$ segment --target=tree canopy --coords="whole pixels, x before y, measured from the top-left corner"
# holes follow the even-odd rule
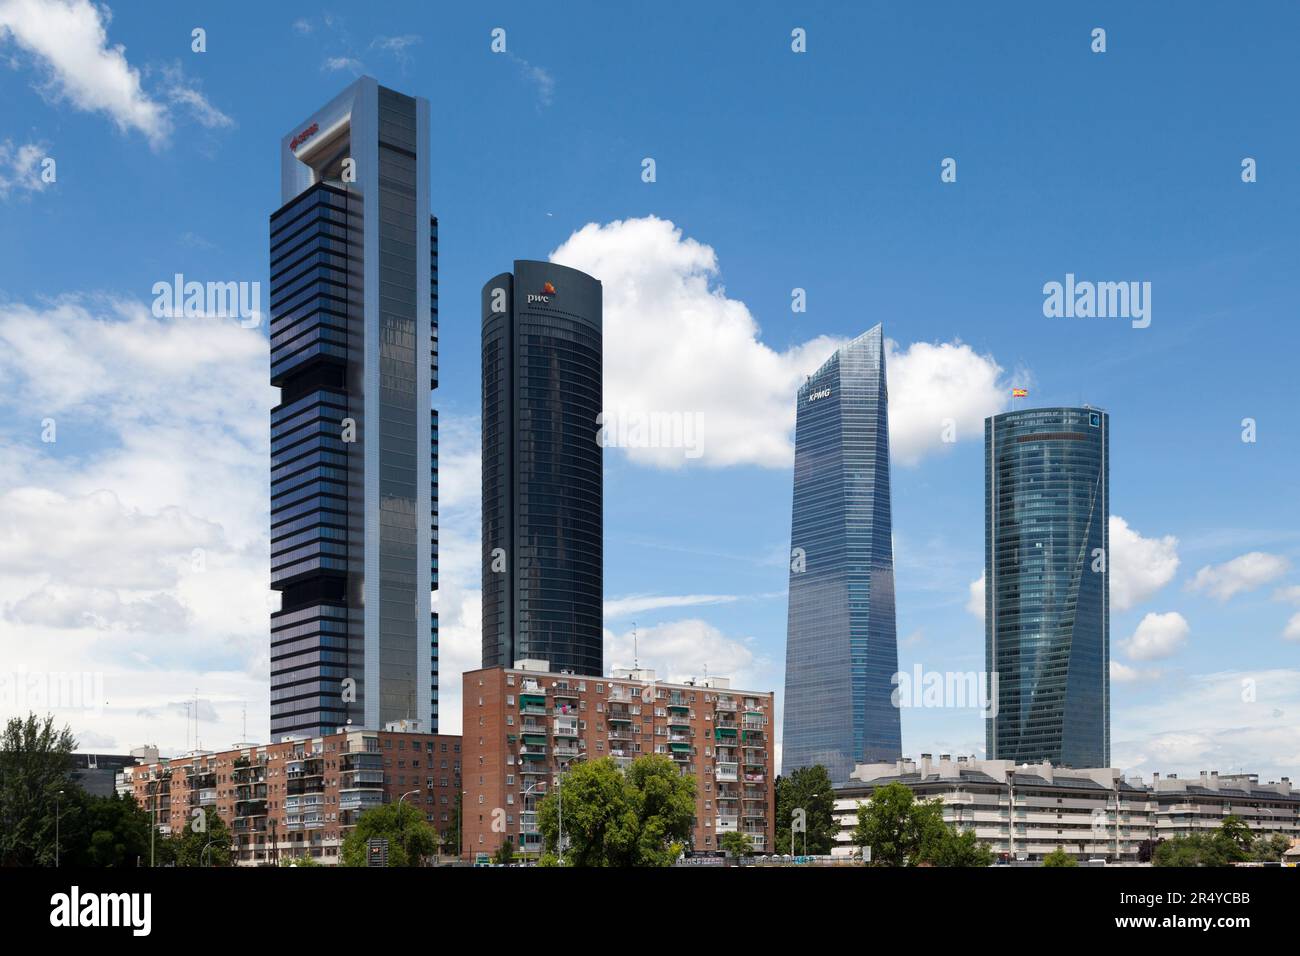
[[[538,805],[538,820],[548,856],[562,857],[566,866],[670,866],[689,843],[695,811],[695,779],[682,775],[672,761],[661,755],[647,755],[635,760],[625,773],[608,757],[574,764]],[[561,808],[563,817],[564,847],[558,845]]]
[[[410,804],[398,802],[375,807],[361,813],[354,828],[344,839],[341,854],[342,865],[352,867],[367,866],[367,844],[370,839],[387,839],[389,843],[388,852],[388,867],[419,866],[424,858],[435,855],[439,842],[437,830],[427,823],[422,812]]]
[[[826,768],[819,764],[808,767],[797,768],[791,773],[778,778],[776,786],[776,853],[791,853],[793,822],[800,817],[797,811],[803,810],[802,819],[806,827],[807,854],[828,855],[834,846],[839,827],[834,817],[834,796],[831,778]],[[803,854],[805,845],[805,832],[794,832],[793,852]]]
[[[979,843],[973,831],[958,833],[943,820],[941,800],[917,801],[910,788],[901,783],[895,782],[875,789],[869,802],[859,806],[853,840],[858,847],[871,847],[871,865],[895,867],[928,865],[974,867],[989,866],[992,862],[991,850]]]

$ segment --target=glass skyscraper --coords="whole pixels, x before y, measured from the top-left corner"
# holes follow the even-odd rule
[[[271,619],[271,736],[331,734],[344,725],[377,729],[406,718],[428,733],[437,729],[437,621],[431,610],[431,590],[436,584],[436,493],[437,421],[429,400],[437,375],[437,222],[429,215],[429,102],[389,90],[365,76],[289,131],[281,142],[282,206],[270,217],[271,383],[280,389],[280,402],[271,410],[271,586],[281,593],[281,608]]]
[[[600,282],[580,271],[546,262],[516,260],[513,272],[495,276],[482,289],[482,550],[483,572],[482,649],[484,667],[509,666],[524,658],[549,660],[551,670],[591,675],[603,674],[603,449],[598,437],[602,400],[602,291]]]
[[[900,713],[891,700],[897,657],[891,518],[888,401],[883,332],[879,324],[834,353],[799,389],[797,401],[782,772],[822,763],[836,784],[845,782],[856,763],[897,760],[901,755]]]
[[[1071,767],[1108,767],[1110,758],[1109,667],[1108,414],[1095,408],[1052,407],[1011,411],[986,419],[986,655],[988,672],[997,676],[996,715],[986,719],[986,747],[988,758],[1050,762]]]

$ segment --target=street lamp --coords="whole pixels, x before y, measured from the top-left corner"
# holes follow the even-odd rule
[[[55,843],[56,857],[56,868],[59,867],[60,854],[59,837],[60,813],[60,799],[64,794],[64,790],[59,790],[55,796],[56,810],[56,839]]]
[[[417,789],[401,794],[397,803],[398,813],[397,812],[399,823],[401,820],[400,807],[405,797],[421,792]],[[406,828],[404,823],[402,823],[401,832],[404,837]],[[408,866],[410,861],[408,859]]]
[[[557,775],[558,826],[558,833],[557,844],[559,864],[563,867],[564,861],[563,820],[562,783],[564,770],[562,766]],[[579,753],[570,759],[567,763],[573,763],[586,758],[587,751],[579,751]]]

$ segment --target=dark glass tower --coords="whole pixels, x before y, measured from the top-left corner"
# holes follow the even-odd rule
[[[986,419],[986,669],[998,676],[997,713],[986,721],[987,754],[992,760],[1041,761],[1078,768],[1110,765],[1109,665],[1108,415],[1099,409],[1058,407],[1012,411]]]
[[[436,220],[429,215],[429,103],[382,87],[365,76],[285,135],[281,145],[283,206],[270,217],[271,383],[280,389],[280,402],[271,411],[271,573],[282,607],[271,618],[271,736],[320,735],[347,725],[377,729],[392,720],[413,719],[423,731],[437,728],[437,622],[431,611],[431,590],[436,581],[436,418],[430,407],[430,391],[436,384],[437,332]]]
[[[856,763],[896,760],[901,756],[900,714],[891,699],[897,656],[891,524],[888,401],[882,326],[878,325],[837,351],[798,391],[797,403],[782,772],[816,764],[826,765],[834,784],[845,782]]]
[[[508,666],[523,658],[548,660],[552,670],[594,675],[603,674],[603,450],[598,438],[602,401],[602,290],[599,281],[579,271],[545,262],[515,261],[514,272],[495,276],[482,289],[482,453],[483,667]]]

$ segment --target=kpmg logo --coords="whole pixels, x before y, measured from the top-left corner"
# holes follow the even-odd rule
[[[543,286],[542,293],[531,293],[527,295],[527,303],[531,304],[537,302],[545,304],[549,304],[549,297],[557,294],[557,290],[550,281],[546,281]]]
[[[831,396],[831,388],[826,388],[817,391],[811,392],[808,397],[809,403]]]
[[[292,139],[290,145],[291,151],[295,151],[300,145],[319,131],[318,123],[313,123],[303,130]]]

